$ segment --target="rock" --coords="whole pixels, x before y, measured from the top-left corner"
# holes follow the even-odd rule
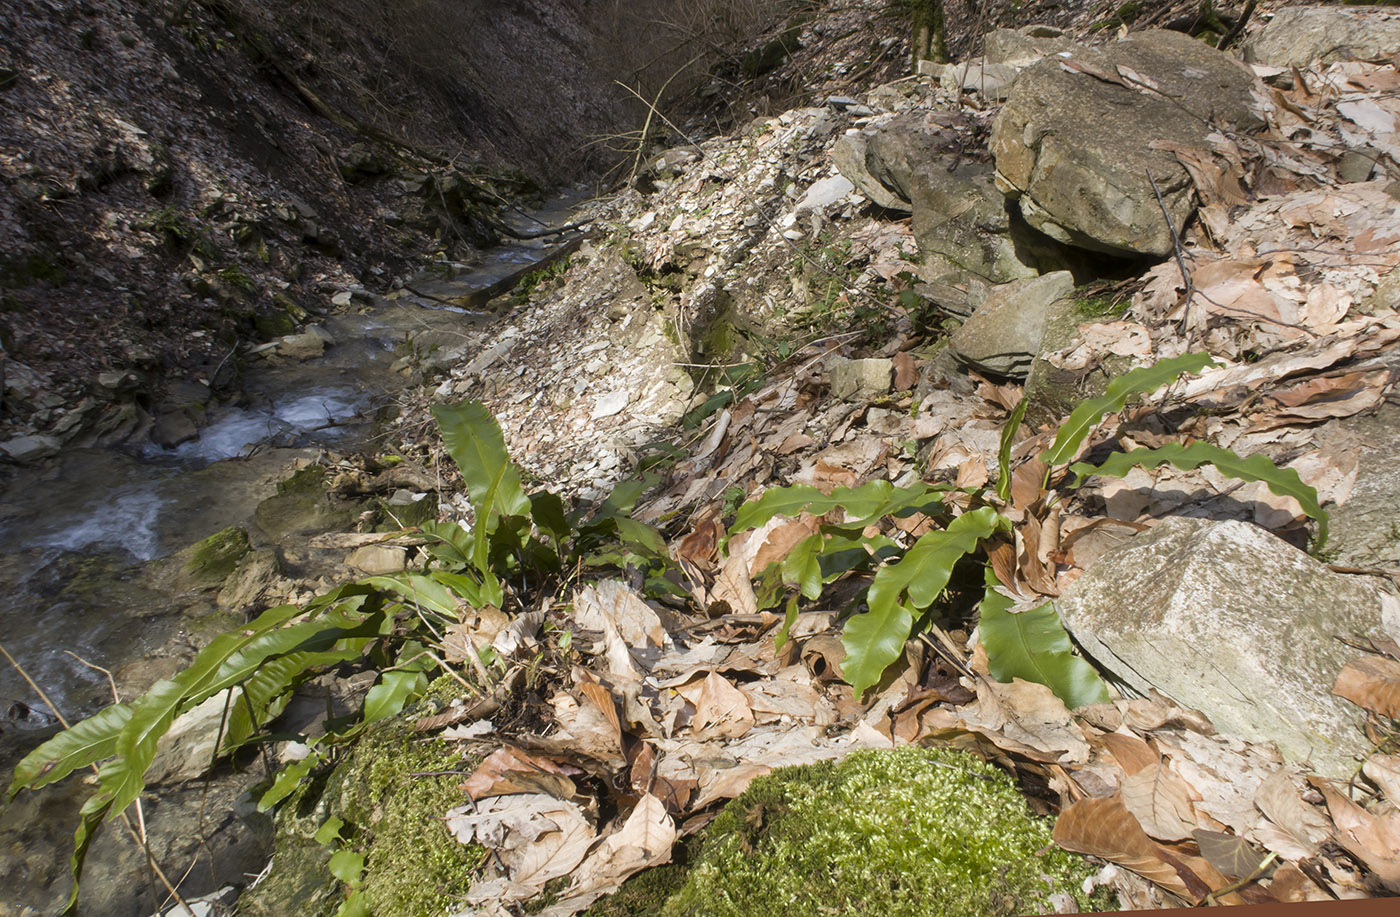
[[[231,688],[212,696],[176,718],[165,735],[159,740],[155,757],[146,773],[146,781],[151,784],[176,783],[198,778],[208,770],[213,759],[216,742],[224,725]]]
[[[616,415],[625,409],[630,399],[629,393],[623,390],[608,393],[597,398],[590,417],[593,421]]]
[[[1103,395],[1111,378],[1132,368],[1132,358],[1110,354],[1101,354],[1085,368],[1063,368],[1046,359],[1047,355],[1070,349],[1082,343],[1084,338],[1081,327],[1114,318],[1085,314],[1080,299],[1065,298],[1054,303],[1046,310],[1044,327],[1036,356],[1026,377],[1024,395],[1028,403],[1026,418],[1028,422],[1056,424],[1070,413],[1079,403]]]
[[[840,359],[829,364],[829,381],[832,396],[837,399],[850,401],[867,400],[890,392],[893,365],[891,360],[883,358],[868,358],[852,360]]]
[[[1387,401],[1374,411],[1330,423],[1315,437],[1325,450],[1334,450],[1343,458],[1354,458],[1356,462],[1355,481],[1341,506],[1328,506],[1332,538],[1328,548],[1336,551],[1336,562],[1357,567],[1400,567],[1400,523],[1394,509],[1400,505],[1400,408]]]
[[[226,578],[217,598],[220,607],[238,611],[257,604],[266,591],[283,571],[276,552],[270,549],[259,549],[246,555],[232,574]]]
[[[285,336],[279,340],[278,353],[289,358],[303,361],[318,358],[322,355],[326,347],[333,346],[336,342],[333,336],[319,325],[308,325],[301,333]]]
[[[795,207],[796,212],[800,213],[806,210],[822,211],[847,197],[854,189],[853,182],[841,175],[820,179],[811,185]]]
[[[1173,239],[1148,175],[1149,171],[1177,228],[1194,212],[1193,189],[1188,175],[1170,151],[1152,148],[1163,141],[1209,151],[1208,135],[1217,123],[1252,131],[1263,123],[1251,108],[1254,75],[1234,59],[1176,31],[1148,31],[1098,49],[1080,48],[1073,52],[1073,61],[1104,75],[1128,72],[1160,88],[1163,95],[1134,89],[1068,67],[1061,57],[1043,60],[1023,72],[994,123],[991,140],[998,188],[1019,204],[1021,214],[1031,226],[1067,244],[1117,255],[1145,254],[1161,257],[1172,253]]]
[[[868,138],[865,165],[874,180],[910,204],[921,260],[921,277],[931,282],[960,283],[968,273],[999,283],[1037,275],[1037,270],[1023,262],[1019,252],[1029,246],[1018,244],[1002,193],[996,188],[991,164],[962,155],[967,133],[973,126],[965,114],[944,112],[913,112],[890,119]]]
[[[986,34],[984,41],[984,60],[990,64],[1027,64],[1064,51],[1072,51],[1076,45],[1057,28],[1041,25],[1034,25],[1018,29],[996,29]]]
[[[838,139],[831,149],[831,158],[838,171],[862,194],[878,206],[886,209],[907,212],[911,211],[909,202],[887,188],[869,172],[866,163],[868,135],[860,130],[851,130]]]
[[[330,506],[324,494],[292,492],[273,496],[259,504],[254,515],[256,523],[269,540],[277,541],[290,534],[311,534],[328,531],[351,524],[351,516],[349,512],[337,510]]]
[[[1020,72],[1018,67],[1003,63],[991,63],[981,59],[974,59],[945,68],[940,80],[946,90],[956,93],[967,92],[975,93],[989,101],[1001,101],[1007,98],[1011,87]]]
[[[1386,11],[1330,8],[1326,7],[1294,7],[1282,9],[1244,45],[1243,54],[1246,61],[1284,68],[1307,67],[1315,62],[1325,66],[1339,61],[1391,56],[1400,46],[1400,18]]]
[[[1047,315],[1053,304],[1070,296],[1074,287],[1073,277],[1068,271],[1059,271],[1032,279],[1018,281],[996,287],[988,294],[987,299],[950,338],[949,350],[961,363],[998,376],[1025,378],[1040,347]]]
[[[176,411],[162,414],[156,417],[150,432],[151,440],[164,449],[172,449],[181,444],[197,438],[198,430],[193,420],[183,412]]]
[[[1330,693],[1342,665],[1357,654],[1335,638],[1365,632],[1381,623],[1379,596],[1367,582],[1329,572],[1323,565],[1260,528],[1241,522],[1170,518],[1101,557],[1054,603],[1075,640],[1106,670],[1138,693],[1154,688],[1184,707],[1204,712],[1220,732],[1277,745],[1287,760],[1305,763],[1323,776],[1348,777],[1357,767],[1351,755],[1371,750],[1360,728],[1361,710]]]
[[[10,461],[23,464],[40,460],[57,454],[61,446],[59,440],[52,436],[40,434],[15,436],[0,443],[0,454]]]
[[[403,571],[406,566],[406,549],[399,547],[372,544],[360,547],[351,552],[346,559],[346,564],[368,575],[385,575]]]

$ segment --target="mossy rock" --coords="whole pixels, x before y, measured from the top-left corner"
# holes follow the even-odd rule
[[[632,897],[616,902],[627,909],[595,908],[594,914],[658,913],[663,917],[715,917],[791,913],[838,915],[975,915],[988,917],[1057,912],[1053,895],[1083,911],[1103,908],[1107,901],[1090,901],[1080,886],[1095,870],[1086,860],[1052,845],[1052,822],[1033,816],[1009,776],[963,752],[941,749],[903,748],[891,751],[857,751],[843,761],[780,770],[755,782],[725,809],[704,834],[699,853],[684,882],[659,905]],[[666,894],[677,876],[661,874],[650,881],[654,893]]]
[[[239,900],[239,912],[247,917],[332,917],[349,891],[328,870],[333,846],[316,843],[315,834],[331,817],[342,820],[339,844],[365,856],[365,871],[360,888],[366,914],[381,917],[414,917],[449,913],[461,907],[461,900],[486,855],[481,847],[458,843],[444,824],[443,813],[464,803],[458,772],[469,772],[477,761],[464,760],[455,746],[439,739],[424,739],[411,728],[414,718],[427,711],[421,706],[371,728],[327,777],[310,782],[280,805],[277,817],[276,851],[269,876]]]
[[[325,489],[325,469],[317,465],[309,465],[277,484],[277,494],[261,502],[255,510],[254,518],[259,528],[272,540],[277,541],[288,535],[304,535],[349,528],[353,523],[353,514],[348,510],[340,509],[333,505]]]
[[[249,535],[242,527],[231,526],[208,537],[181,552],[180,578],[187,589],[217,589],[237,568],[240,562],[250,551]]]

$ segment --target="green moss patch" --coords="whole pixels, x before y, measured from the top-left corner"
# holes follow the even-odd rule
[[[183,577],[194,588],[213,588],[222,584],[237,567],[240,561],[251,550],[247,532],[241,527],[233,526],[209,536],[190,548],[182,568]]]
[[[710,829],[684,886],[658,912],[665,917],[799,913],[837,915],[1011,915],[1056,912],[1052,894],[1069,895],[1081,911],[1092,908],[1080,885],[1094,871],[1084,859],[1052,846],[1052,822],[1034,816],[1006,774],[964,753],[950,750],[906,748],[892,751],[857,751],[842,762],[781,770],[756,782],[726,808]]]

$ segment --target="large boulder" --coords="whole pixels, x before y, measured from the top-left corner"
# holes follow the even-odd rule
[[[1073,277],[1068,271],[1059,271],[1034,278],[1001,285],[991,291],[984,302],[949,339],[949,351],[959,362],[984,372],[1003,377],[1025,378],[1040,347],[1048,313],[1054,305],[1072,295],[1074,284]]]
[[[1328,65],[1342,60],[1387,57],[1400,50],[1400,17],[1387,11],[1310,7],[1295,7],[1280,10],[1244,47],[1244,60],[1276,67],[1306,67],[1314,63]]]
[[[1167,256],[1173,249],[1172,232],[1164,220],[1158,194],[1178,229],[1194,209],[1190,176],[1169,150],[1153,147],[1164,142],[1210,151],[1209,134],[1225,125],[1248,131],[1264,124],[1252,108],[1255,77],[1233,58],[1175,31],[1148,31],[1098,49],[1085,48],[1041,61],[1023,71],[992,128],[991,149],[995,157],[997,186],[1018,204],[1029,225],[1069,245],[1113,254]]]
[[[1154,688],[1184,707],[1202,711],[1221,732],[1276,745],[1288,760],[1303,763],[1326,777],[1348,777],[1356,768],[1352,755],[1370,750],[1360,727],[1360,709],[1330,694],[1336,676],[1355,653],[1336,638],[1378,627],[1381,617],[1379,594],[1366,582],[1332,573],[1322,564],[1260,528],[1241,522],[1170,518],[1101,557],[1054,604],[1083,650],[1120,681],[1143,695]]]

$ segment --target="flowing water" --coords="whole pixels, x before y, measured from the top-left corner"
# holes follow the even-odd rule
[[[169,594],[150,563],[231,525],[245,524],[296,463],[325,449],[346,450],[364,446],[379,411],[405,389],[406,377],[396,364],[411,337],[428,331],[434,341],[450,341],[491,316],[450,302],[477,303],[485,292],[548,256],[556,240],[512,244],[487,253],[484,261],[450,278],[422,278],[394,298],[356,295],[349,306],[316,320],[336,341],[317,359],[297,363],[265,352],[250,357],[234,402],[212,409],[198,438],[169,450],[151,444],[128,450],[72,448],[45,466],[20,470],[0,496],[0,643],[70,719],[89,714],[111,701],[111,672],[119,687],[170,674],[153,655],[209,638],[191,622],[214,609],[211,599]],[[46,911],[67,892],[63,875],[73,823],[46,826],[37,838],[40,799],[23,812],[13,808],[0,817],[0,877],[0,916]],[[11,665],[0,663],[0,775],[5,778],[18,757],[53,731],[55,718]],[[150,913],[149,896],[132,902],[130,892],[98,889],[99,913]],[[538,217],[559,222],[563,203]],[[110,871],[106,882],[124,881]]]

